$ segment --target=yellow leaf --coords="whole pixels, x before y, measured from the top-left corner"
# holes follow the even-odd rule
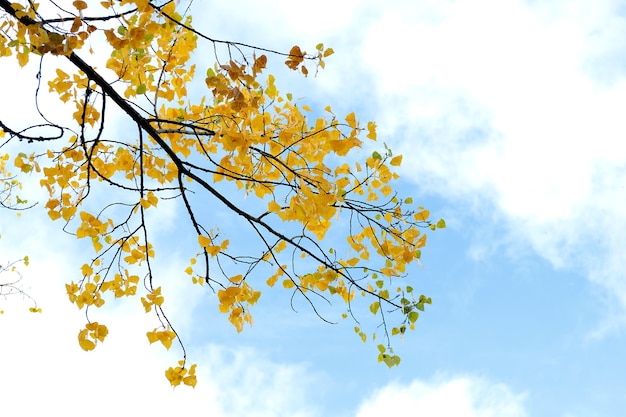
[[[87,277],[92,275],[93,271],[92,267],[87,264],[83,264],[82,268],[81,266],[81,271],[83,275],[83,276]]]
[[[277,212],[281,210],[281,206],[275,201],[273,200],[268,203],[268,211],[271,212]]]
[[[95,343],[89,340],[85,339],[79,339],[79,344],[82,349],[86,351],[90,351],[94,349],[95,347]]]
[[[17,54],[18,64],[19,62],[20,67],[24,67],[28,62],[29,61],[29,57],[28,53],[25,53],[21,52]]]
[[[79,332],[78,337],[79,344],[82,349],[86,351],[90,351],[94,349],[95,347],[95,342],[91,341],[92,340],[87,339],[89,331],[88,329],[84,329]]]
[[[75,1],[73,1],[73,3],[74,7],[80,11],[86,9],[88,6],[86,2],[85,1],[77,0]]]
[[[397,155],[391,159],[390,164],[393,166],[397,166],[401,165],[402,159],[402,155]]]
[[[200,246],[205,248],[211,245],[212,245],[212,240],[206,236],[200,235],[198,237],[198,242]]]
[[[148,338],[150,344],[151,344],[159,340],[156,330],[156,328],[154,331],[148,332],[146,334]]]
[[[213,257],[217,256],[220,252],[221,249],[220,246],[212,245],[210,245],[206,247],[205,248],[207,252],[207,253]]]
[[[423,210],[413,216],[416,221],[425,221],[428,219],[429,215],[429,211],[427,210]]]
[[[278,279],[278,275],[274,274],[276,275],[273,275],[269,278],[267,279],[266,283],[269,287],[273,287],[277,281]]]
[[[72,28],[71,26],[70,32],[75,33],[80,27],[82,23],[80,17],[76,16],[73,21]]]
[[[197,379],[195,375],[190,375],[188,376],[183,378],[183,382],[184,384],[195,388],[197,381]]]
[[[368,133],[366,137],[369,139],[374,140],[376,140],[377,135],[376,134],[376,125],[375,123],[370,121],[369,123],[368,121]]]
[[[240,273],[239,275],[233,276],[228,279],[233,283],[240,283],[243,279],[243,277]]]
[[[275,247],[274,249],[275,253],[279,253],[286,248],[287,245],[285,241],[283,240],[281,240]]]
[[[356,117],[354,112],[353,112],[349,114],[345,119],[349,126],[354,129],[356,128]]]

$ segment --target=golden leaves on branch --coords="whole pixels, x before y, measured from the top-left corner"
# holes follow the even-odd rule
[[[88,323],[84,329],[80,330],[78,337],[79,344],[82,349],[86,351],[90,351],[95,349],[97,342],[103,342],[108,334],[108,328],[104,325],[102,325],[97,322],[91,322],[93,323]]]
[[[71,106],[75,133],[61,149],[50,149],[45,155],[40,184],[50,195],[45,207],[51,220],[64,220],[78,239],[90,239],[96,256],[80,268],[84,279],[66,285],[67,296],[79,309],[104,306],[106,296],[118,298],[138,295],[138,267],[148,268],[145,289],[140,298],[145,312],[156,312],[162,326],[146,333],[149,343],[160,342],[167,350],[178,336],[163,313],[164,296],[160,286],[153,287],[149,260],[155,255],[144,223],[144,213],[158,206],[159,201],[179,197],[197,237],[192,240],[198,252],[182,272],[198,284],[216,285],[218,309],[240,333],[252,321],[251,309],[262,296],[249,272],[260,263],[271,269],[263,279],[270,288],[276,284],[307,297],[313,294],[338,298],[350,314],[361,299],[368,300],[364,308],[380,319],[387,334],[387,319],[382,318],[391,308],[400,318],[400,325],[391,324],[386,345],[379,345],[379,360],[392,367],[401,361],[389,347],[389,338],[413,329],[419,313],[431,300],[422,295],[414,297],[411,286],[400,286],[410,263],[418,263],[427,238],[422,228],[445,228],[445,221],[431,222],[429,211],[421,207],[415,208],[411,198],[398,198],[393,183],[403,159],[386,148],[359,161],[353,156],[366,139],[377,141],[376,123],[361,124],[353,111],[341,119],[327,106],[321,116],[291,94],[281,94],[273,75],[261,76],[268,64],[268,57],[255,51],[238,59],[232,52],[241,50],[241,44],[230,44],[227,58],[207,67],[204,84],[192,84],[197,66],[189,62],[198,45],[199,35],[176,12],[176,1],[157,9],[147,0],[123,0],[114,4],[138,8],[96,28],[82,15],[91,3],[74,0],[76,12],[59,33],[45,30],[40,23],[0,22],[0,57],[16,52],[19,64],[24,66],[30,53],[66,55],[79,48],[91,36],[101,36],[102,50],[108,57],[106,67],[118,77],[110,91],[93,81],[98,78],[78,71],[72,75],[58,67],[48,83],[49,91]],[[198,216],[187,196],[200,190],[221,200],[250,224],[263,247],[258,255],[234,256],[229,240],[205,227],[206,217]],[[131,119],[152,136],[108,138],[89,139],[104,118],[103,109],[93,98],[105,93],[112,96],[115,91],[142,110],[143,124],[135,116]],[[295,45],[285,56],[285,66],[308,76],[307,63],[313,61],[318,69],[334,51],[319,43],[312,55]],[[130,200],[111,203],[98,210],[81,206],[98,183],[114,187]],[[106,326],[93,322],[78,333],[81,348],[91,351],[108,333]],[[195,365],[187,368],[184,360],[164,373],[172,385],[196,385]],[[249,212],[233,205],[220,191],[230,185],[260,202]],[[24,173],[40,171],[36,156],[19,153],[14,164]],[[222,270],[221,259],[250,266],[247,272]],[[37,20],[34,6],[20,6],[18,15]],[[340,237],[338,251],[324,247],[327,236]],[[362,341],[377,339],[358,325],[355,331]],[[221,277],[209,275],[209,263],[218,264]],[[191,85],[206,88],[205,94],[189,94]],[[111,11],[114,1],[101,1],[100,6]],[[295,266],[299,255],[307,269]],[[282,230],[298,230],[292,237]],[[117,261],[119,271],[110,270]]]

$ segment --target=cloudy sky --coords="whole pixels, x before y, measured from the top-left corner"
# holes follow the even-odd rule
[[[85,317],[66,301],[63,284],[76,276],[86,249],[35,209],[16,219],[5,212],[0,219],[0,262],[28,253],[32,264],[24,270],[26,283],[44,311],[41,315],[24,314],[13,301],[0,318],[0,390],[6,415],[34,415],[59,410],[70,416],[88,411],[94,415],[190,413],[215,416],[346,416],[413,415],[473,417],[613,417],[622,416],[626,406],[626,255],[626,187],[626,81],[626,2],[603,0],[564,0],[384,1],[317,1],[295,6],[293,1],[195,2],[194,24],[213,36],[287,51],[294,43],[311,50],[321,41],[336,51],[318,77],[305,80],[286,74],[279,86],[318,107],[330,104],[338,115],[355,110],[361,119],[377,121],[380,140],[405,157],[399,187],[448,223],[448,229],[431,235],[422,259],[424,266],[410,271],[415,287],[433,298],[433,307],[420,317],[417,330],[396,349],[403,359],[400,368],[389,370],[376,362],[375,345],[362,345],[347,322],[332,326],[317,320],[305,307],[294,314],[285,299],[267,297],[256,307],[255,325],[239,336],[206,298],[171,284],[169,301],[186,340],[189,354],[200,366],[196,390],[169,387],[162,372],[179,357],[148,344],[142,329],[154,327],[153,317],[144,315],[140,303],[108,309],[109,339],[92,353],[81,352],[75,339]],[[21,93],[13,79],[1,77],[0,88],[23,101],[23,108],[2,94],[0,120],[32,104],[32,97]],[[176,242],[177,208],[159,204],[159,240]],[[172,246],[170,257],[158,260],[160,274],[179,275],[188,262]],[[36,67],[19,73],[23,86],[33,82]]]

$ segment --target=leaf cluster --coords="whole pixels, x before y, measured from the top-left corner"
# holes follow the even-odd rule
[[[20,4],[0,0],[4,15],[0,21],[0,58],[14,55],[23,66],[35,55],[43,62],[50,55],[63,56],[76,68],[71,74],[57,67],[46,87],[74,119],[68,127],[44,117],[45,126],[61,133],[38,138],[0,122],[0,131],[11,140],[47,145],[45,152],[21,153],[14,157],[14,166],[23,174],[36,175],[49,196],[44,208],[51,220],[62,222],[64,230],[90,243],[94,253],[80,269],[81,278],[66,284],[69,301],[88,312],[88,322],[78,335],[80,347],[88,351],[107,338],[108,327],[90,319],[89,309],[105,307],[107,300],[138,296],[146,312],[154,312],[160,326],[146,333],[150,344],[159,341],[168,350],[177,339],[184,358],[165,372],[171,385],[196,385],[195,365],[187,366],[185,348],[165,310],[166,299],[152,265],[156,253],[145,217],[165,200],[174,200],[186,215],[185,237],[195,252],[181,275],[191,277],[191,283],[215,293],[219,309],[239,332],[253,323],[251,309],[262,298],[258,285],[275,286],[280,280],[281,286],[307,301],[317,313],[316,302],[336,300],[345,307],[342,317],[357,320],[357,300],[363,300],[384,331],[384,344],[378,345],[379,360],[392,367],[401,361],[391,348],[391,337],[413,330],[419,313],[431,299],[398,282],[407,278],[408,265],[419,262],[427,231],[445,227],[445,221],[431,222],[429,211],[394,192],[395,170],[403,160],[387,147],[358,162],[354,156],[365,140],[376,141],[376,123],[361,124],[354,113],[338,117],[328,105],[318,116],[306,105],[279,91],[274,75],[264,74],[271,56],[283,57],[286,66],[307,76],[310,64],[322,69],[333,50],[320,43],[310,55],[296,45],[287,53],[212,38],[193,27],[192,18],[172,1],[159,5],[147,0],[102,1],[98,6],[74,0],[72,10],[59,9],[54,18],[41,16],[36,3]],[[206,204],[201,195],[239,218],[257,244],[256,250],[238,255],[230,245],[229,230],[222,230],[205,211]],[[107,134],[105,119],[112,101],[135,127],[115,135]],[[98,54],[107,53],[106,69],[97,69],[85,61],[96,53],[89,46],[98,43]],[[214,50],[213,61],[191,60],[196,52]],[[256,200],[255,205],[234,204],[233,192]],[[326,246],[327,237],[339,238],[340,249]],[[358,325],[354,330],[364,342],[369,337]],[[91,195],[113,196],[104,203]],[[270,271],[259,282],[258,271]]]

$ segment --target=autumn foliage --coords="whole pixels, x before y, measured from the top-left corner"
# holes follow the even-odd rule
[[[377,338],[358,326],[357,314],[373,314],[381,322],[382,341],[378,346],[378,360],[392,367],[401,361],[391,348],[392,337],[412,328],[430,298],[415,292],[407,276],[407,265],[418,261],[426,241],[424,230],[445,227],[444,221],[430,222],[429,211],[396,194],[393,187],[402,158],[385,147],[359,161],[352,155],[366,141],[377,141],[375,122],[360,123],[354,113],[338,117],[329,106],[314,110],[278,90],[275,77],[264,73],[271,58],[283,61],[287,67],[306,76],[321,69],[333,51],[320,43],[311,54],[295,46],[287,53],[212,38],[196,29],[185,8],[172,1],[125,0],[96,2],[74,1],[62,9],[47,4],[45,11],[32,2],[12,3],[0,0],[0,57],[17,59],[21,66],[40,60],[49,79],[40,91],[55,95],[73,120],[71,127],[49,120],[42,123],[33,109],[32,125],[42,125],[47,135],[31,135],[28,126],[15,126],[0,115],[0,135],[5,142],[21,140],[20,152],[9,157],[18,173],[37,176],[50,196],[44,205],[48,216],[94,249],[67,287],[68,299],[80,309],[102,308],[110,298],[138,298],[147,313],[155,312],[158,326],[147,332],[148,341],[168,348],[178,339],[184,359],[164,373],[172,385],[196,385],[195,365],[188,365],[184,347],[166,310],[167,294],[163,294],[152,259],[159,256],[151,242],[145,213],[157,209],[164,199],[175,200],[186,214],[186,240],[197,247],[178,285],[214,291],[221,311],[239,332],[252,322],[252,307],[261,300],[263,286],[281,286],[308,301],[314,310],[316,300],[338,300],[345,308],[342,315],[356,320],[355,331],[363,341]],[[230,244],[229,234],[202,211],[198,196],[206,196],[214,206],[235,213],[256,239],[257,251],[239,255]],[[91,350],[106,340],[109,329],[98,321],[89,321],[77,336],[82,349]],[[123,113],[129,128],[113,136],[107,132],[106,116],[112,106]],[[257,202],[253,205],[236,205],[229,196],[236,191]],[[96,54],[107,57],[105,69],[89,63]],[[15,187],[19,178],[12,177],[4,186]],[[73,67],[57,66],[59,56]],[[1,155],[2,167],[5,171],[9,155]],[[334,249],[324,242],[332,235]],[[355,308],[365,301],[364,313]],[[193,58],[201,50],[205,60]],[[258,269],[268,273],[259,278]],[[232,267],[222,267],[226,259]]]

